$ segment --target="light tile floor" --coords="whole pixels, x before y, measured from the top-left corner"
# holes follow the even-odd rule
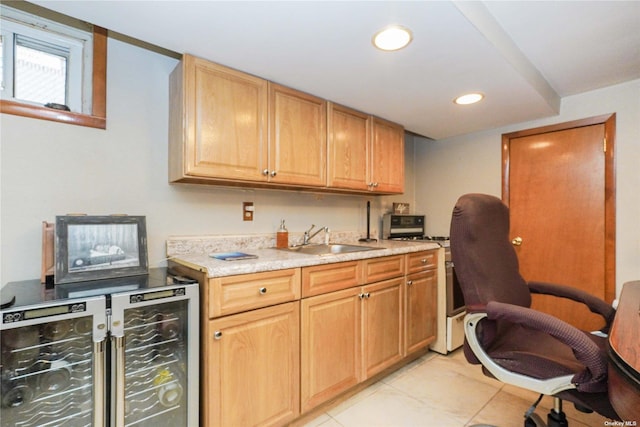
[[[386,377],[339,405],[306,424],[305,427],[463,427],[478,424],[486,424],[502,427],[523,427],[523,414],[538,397],[535,393],[501,383],[483,375],[479,366],[467,364],[461,349],[446,356],[431,352],[419,359]],[[569,420],[569,427],[603,427],[607,419],[595,414],[586,414],[576,411],[572,403],[565,403],[563,408]],[[536,411],[544,421],[553,403],[552,398],[545,396]]]

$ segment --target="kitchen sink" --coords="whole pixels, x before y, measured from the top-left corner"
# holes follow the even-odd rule
[[[374,250],[385,249],[381,247],[375,247],[355,245],[345,244],[308,244],[306,245],[291,246],[289,247],[279,249],[281,250],[303,254],[312,255],[320,255],[318,256],[337,254],[349,253]]]

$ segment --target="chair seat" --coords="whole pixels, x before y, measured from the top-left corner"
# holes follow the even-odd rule
[[[579,373],[586,368],[575,357],[570,347],[564,344],[547,334],[518,325],[503,326],[495,339],[487,351],[490,357],[499,365],[514,372],[540,379],[547,379],[552,377]],[[557,397],[594,410],[602,415],[616,420],[617,416],[607,397],[607,393],[581,393],[576,390],[567,390],[556,394]],[[588,333],[584,333],[597,344],[604,356],[606,349],[606,338]],[[491,377],[493,376],[483,367],[484,374]]]
[[[490,357],[498,364],[511,371],[539,379],[546,379],[566,375],[573,375],[583,371],[586,367],[577,360],[571,348],[548,334],[517,325],[502,325],[496,338],[486,350]],[[606,341],[602,338],[588,334],[602,351],[603,359],[606,359],[605,349]]]

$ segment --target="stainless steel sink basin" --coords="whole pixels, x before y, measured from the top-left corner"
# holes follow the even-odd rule
[[[303,254],[312,255],[320,255],[318,256],[337,254],[349,253],[374,250],[385,249],[380,247],[373,247],[356,245],[342,244],[306,244],[308,245],[291,246],[287,248],[281,248],[281,250]]]

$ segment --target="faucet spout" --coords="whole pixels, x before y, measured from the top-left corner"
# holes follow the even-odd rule
[[[315,224],[312,224],[312,225],[309,230],[308,230],[304,232],[303,241],[303,245],[305,245],[309,244],[310,240],[316,236],[318,234],[323,231],[327,232],[328,231],[328,227],[323,227],[314,232],[314,233],[310,234],[313,229],[315,228]]]

